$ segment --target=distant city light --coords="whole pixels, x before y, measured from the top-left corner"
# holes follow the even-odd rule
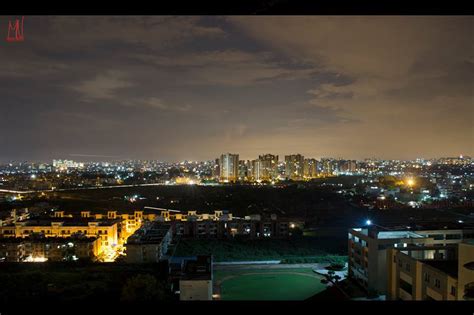
[[[366,220],[366,225],[371,225],[372,223],[372,221],[370,220]]]

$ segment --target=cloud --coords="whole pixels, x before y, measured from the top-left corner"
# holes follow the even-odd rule
[[[442,17],[348,16],[340,17],[334,16],[288,17],[230,17],[226,19],[252,36],[279,50],[283,50],[289,55],[317,64],[321,64],[336,71],[352,73],[361,76],[399,76],[407,74],[410,70],[412,65],[422,56],[429,55],[434,59],[439,60],[444,55],[451,57],[446,62],[465,59],[472,55],[473,44],[466,35],[472,34],[473,18],[469,17]],[[456,59],[452,57],[452,52],[456,52]]]
[[[82,95],[82,101],[91,102],[104,100],[109,101],[116,105],[132,107],[144,107],[167,111],[186,112],[191,109],[191,105],[179,105],[171,106],[166,104],[159,98],[151,96],[152,97],[144,97],[124,96],[120,93],[125,89],[126,89],[136,86],[136,84],[129,80],[127,75],[121,71],[110,70],[95,76],[94,78],[82,81],[78,85],[70,87],[74,90]]]
[[[456,78],[474,57],[474,43],[470,39],[474,34],[474,17],[380,17],[374,16],[366,17],[348,16],[340,17],[334,16],[324,17],[229,17],[228,21],[239,27],[249,35],[259,41],[265,42],[267,46],[285,53],[291,58],[296,58],[331,72],[337,72],[349,77],[353,78],[352,89],[359,93],[369,96],[375,94],[379,96],[387,91],[406,88],[420,82],[434,94],[448,93],[458,85],[463,84],[473,88],[474,71],[464,71],[463,81]],[[443,83],[443,89],[435,88],[439,81]]]
[[[252,53],[241,50],[231,49],[233,50],[212,50],[201,52],[195,52],[179,53],[172,56],[164,55],[136,54],[130,57],[154,65],[160,68],[180,70],[182,83],[193,85],[213,85],[236,86],[245,86],[258,83],[263,83],[273,80],[294,80],[310,77],[315,70],[311,68],[296,68],[291,63],[285,64],[280,63],[274,60],[273,54],[269,52],[264,52]]]
[[[334,84],[329,83],[325,83],[320,85],[314,89],[308,90],[308,93],[312,94],[318,99],[322,99],[343,98],[350,98],[354,96],[354,92],[352,88],[346,85],[338,86]]]
[[[130,81],[126,79],[126,75],[122,72],[113,70],[110,70],[104,73],[99,74],[93,78],[82,81],[75,86],[70,87],[74,90],[82,94],[84,100],[88,101],[101,100],[112,100],[118,98],[116,92],[122,89],[132,87],[134,84]]]
[[[36,32],[30,32],[29,40],[38,46],[52,51],[57,49],[64,50],[90,49],[105,43],[116,42],[131,44],[144,44],[155,49],[172,47],[190,39],[222,37],[227,35],[222,29],[216,26],[206,26],[201,23],[202,18],[196,16],[182,17],[160,16],[52,16],[45,17],[34,16],[26,18],[25,27],[37,27]]]
[[[320,130],[319,136],[325,139],[338,138],[336,142],[326,144],[338,152],[350,152],[357,148],[361,151],[381,152],[381,147],[385,148],[383,155],[389,157],[404,157],[409,150],[415,154],[442,154],[448,152],[472,151],[472,131],[474,76],[472,61],[474,53],[474,17],[377,17],[337,16],[323,17],[288,17],[230,17],[225,19],[260,43],[264,43],[266,49],[285,54],[288,58],[312,65],[316,68],[329,73],[337,73],[349,79],[342,84],[333,79],[323,80],[305,91],[309,97],[308,104],[318,108],[333,109],[341,121],[349,119],[360,123],[327,125],[325,130]],[[383,142],[371,141],[381,138]]]
[[[308,156],[333,155],[357,158],[375,155],[392,158],[413,157],[417,155],[472,154],[473,84],[474,80],[473,17],[434,17],[281,16],[241,17],[108,17],[35,17],[26,18],[28,37],[22,45],[4,45],[0,51],[0,59],[9,61],[0,64],[0,91],[4,97],[1,104],[0,133],[12,135],[2,142],[8,156],[14,156],[15,152],[51,154],[57,148],[63,152],[80,152],[109,155],[121,154],[125,146],[139,158],[209,158],[223,150],[236,151],[249,158],[265,151],[301,151]],[[46,140],[60,133],[57,145]],[[114,137],[106,136],[113,129]]]
[[[147,107],[167,111],[183,112],[187,112],[191,110],[192,106],[188,104],[183,106],[177,105],[170,106],[166,104],[160,99],[156,97],[148,97],[146,98],[139,98],[123,101],[122,104],[126,106],[130,106]]]

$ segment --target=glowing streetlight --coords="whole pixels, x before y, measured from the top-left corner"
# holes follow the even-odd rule
[[[415,183],[415,181],[411,178],[407,180],[407,184],[409,187],[413,187]]]
[[[368,225],[368,226],[372,224],[372,222],[369,218],[367,221],[366,219],[366,225]]]

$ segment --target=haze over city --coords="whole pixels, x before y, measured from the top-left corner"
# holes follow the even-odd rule
[[[0,65],[1,112],[0,119],[0,160],[4,162],[14,160],[47,161],[56,158],[84,160],[133,159],[153,159],[170,161],[214,159],[225,151],[239,153],[242,159],[250,159],[264,153],[283,154],[300,153],[306,156],[323,157],[407,159],[466,155],[473,156],[473,88],[474,76],[473,17],[427,16],[374,16],[364,17],[311,16],[151,17],[118,16],[66,17],[25,16],[25,42],[3,45],[0,50],[0,59],[9,61]],[[7,24],[7,17],[0,17],[1,24]]]

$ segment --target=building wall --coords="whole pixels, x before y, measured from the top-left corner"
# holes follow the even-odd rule
[[[221,181],[230,182],[234,182],[238,180],[239,172],[239,155],[237,154],[232,154],[229,153],[221,155],[219,162],[220,175],[220,179]]]
[[[458,273],[459,271],[458,280],[458,289],[457,296],[458,300],[468,300],[468,298],[464,298],[464,296],[467,292],[466,291],[466,286],[470,284],[474,287],[474,270],[468,268],[465,264],[474,263],[474,243],[467,244],[469,243],[460,243],[458,250]]]
[[[422,280],[422,264],[418,261],[402,253],[398,250],[392,248],[387,250],[387,270],[388,274],[387,279],[387,300],[420,300],[422,295],[422,290],[420,284]]]
[[[315,178],[317,177],[319,172],[318,169],[318,161],[315,159],[304,159],[304,165],[303,170],[304,178],[308,179]]]
[[[191,301],[191,300],[195,301],[212,300],[213,287],[212,280],[180,280],[180,300],[187,301]]]
[[[157,244],[126,244],[126,256],[125,261],[128,263],[150,263],[157,262],[161,259],[162,255],[162,248],[161,243]]]
[[[287,178],[294,180],[300,180],[303,178],[304,164],[304,158],[301,154],[297,154],[295,155],[291,155],[285,156],[285,174]]]
[[[194,238],[224,238],[238,236],[246,236],[250,238],[261,238],[265,237],[274,238],[284,238],[289,236],[290,231],[289,222],[285,221],[271,220],[267,221],[245,220],[222,221],[208,220],[201,221],[170,221],[172,227],[173,235]]]
[[[6,242],[0,242],[0,259],[7,262],[20,262],[24,261],[28,258],[33,260],[38,259],[46,259],[49,261],[63,261],[67,254],[75,255],[79,259],[94,259],[98,254],[97,247],[98,239],[92,238],[88,240],[82,240],[78,241],[60,238],[56,239],[49,238],[37,240],[23,239],[16,242],[11,242],[7,240]]]
[[[387,270],[389,279],[387,289],[387,299],[392,300],[433,300],[442,301],[456,300],[456,294],[451,294],[456,292],[458,286],[457,279],[452,277],[445,273],[421,261],[411,257],[395,249],[390,249],[387,256],[390,261],[389,266]]]
[[[74,234],[79,233],[83,234],[88,237],[95,237],[99,238],[98,247],[98,252],[100,253],[105,250],[106,247],[110,247],[114,244],[118,244],[117,223],[105,226],[100,225],[96,222],[89,222],[88,226],[81,225],[79,226],[63,226],[62,222],[52,222],[50,226],[29,226],[25,225],[20,222],[13,226],[6,226],[0,227],[0,237],[10,237],[23,238],[28,237],[34,233],[42,234],[46,237],[61,237],[63,238],[70,237]]]
[[[428,265],[423,264],[423,270],[422,295],[421,299],[424,300],[428,299],[439,300],[456,300],[456,296],[450,294],[450,290],[452,286],[457,287],[457,280],[449,276],[441,271],[434,268]]]
[[[438,230],[412,231],[426,237],[421,239],[414,238],[406,239],[379,239],[354,230],[350,228],[348,241],[349,261],[349,268],[348,273],[349,277],[355,280],[364,287],[367,291],[374,292],[381,294],[386,294],[388,286],[387,278],[387,255],[387,249],[394,248],[395,244],[407,244],[407,246],[420,245],[422,244],[427,245],[440,246],[438,252],[443,254],[441,258],[455,258],[453,257],[446,257],[447,252],[441,248],[445,245],[451,245],[459,243],[468,236],[472,235],[472,230]],[[430,251],[424,251],[421,258],[432,258],[427,256],[432,255],[434,250]],[[452,239],[446,239],[446,235],[458,235]],[[439,240],[430,237],[435,235],[438,235]],[[359,251],[361,255],[356,254]]]
[[[171,227],[166,234],[160,240],[155,243],[142,243],[138,240],[130,242],[130,240],[126,245],[126,252],[125,261],[128,263],[150,263],[157,262],[161,260],[168,250],[168,246],[171,242],[172,236]]]
[[[268,181],[276,178],[278,174],[277,165],[278,167],[278,155],[267,154],[266,155],[262,155],[256,160],[252,161],[252,178],[257,181]]]

